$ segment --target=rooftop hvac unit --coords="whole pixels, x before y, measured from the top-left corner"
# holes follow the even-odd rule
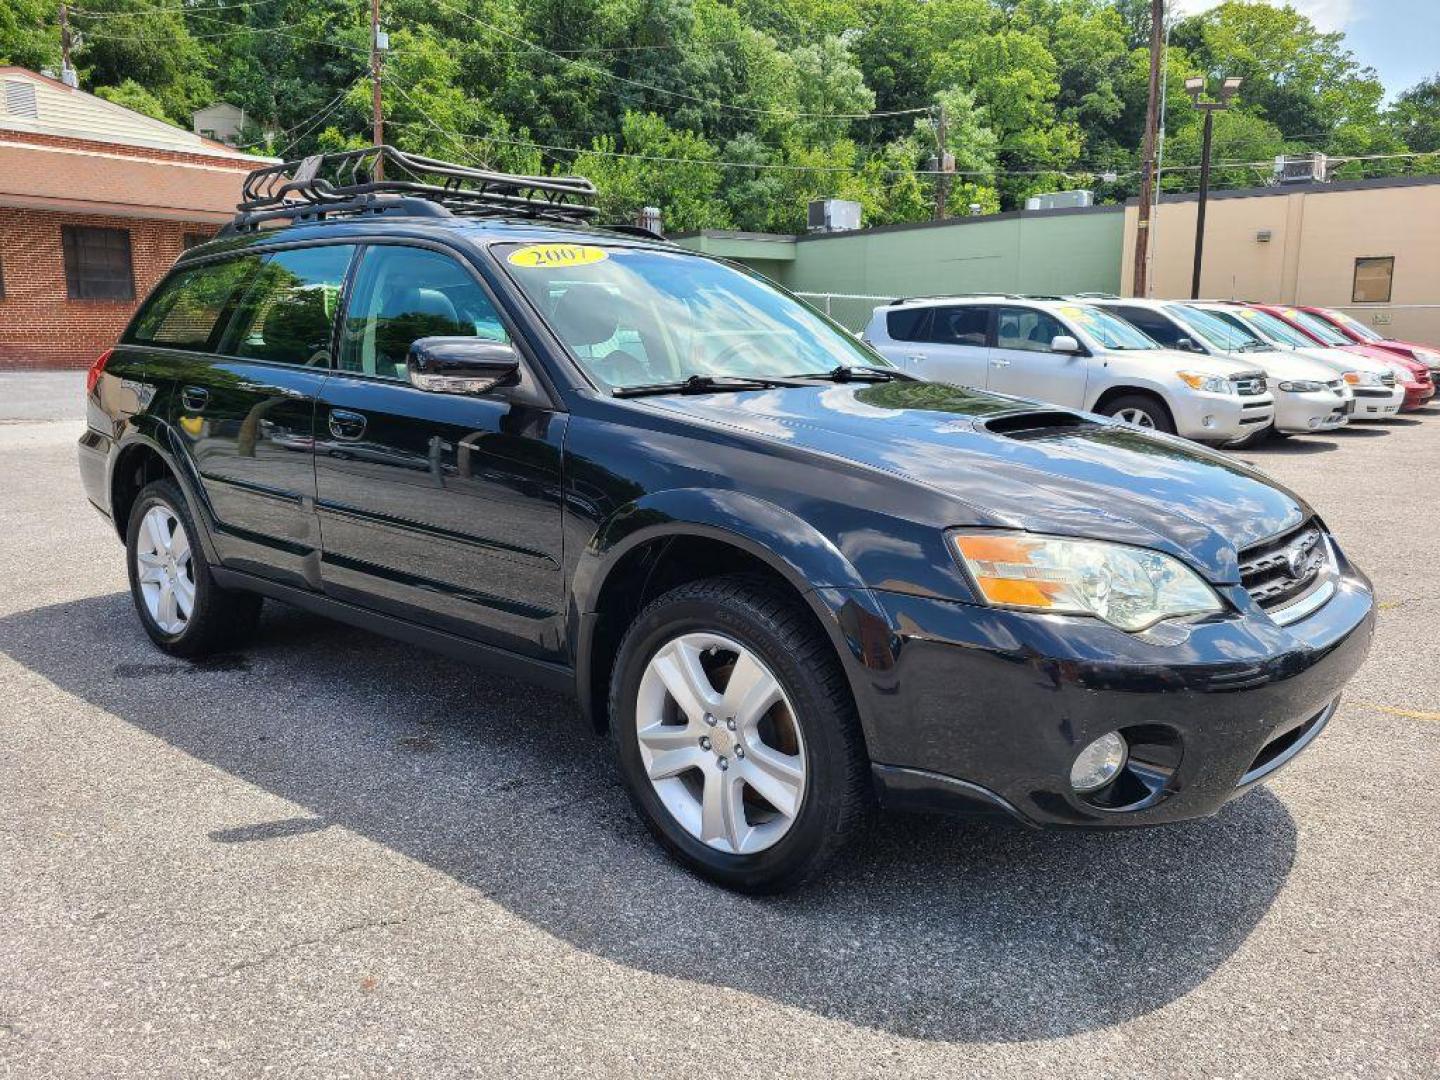
[[[834,232],[858,230],[861,226],[861,206],[858,202],[837,199],[811,200],[808,205],[808,232]]]
[[[1077,189],[1068,191],[1035,195],[1027,198],[1025,209],[1030,210],[1041,210],[1066,208],[1089,207],[1093,205],[1093,192],[1085,189]]]
[[[1322,152],[1296,155],[1280,155],[1275,158],[1274,173],[1276,181],[1281,184],[1325,182],[1327,178],[1327,157]]]

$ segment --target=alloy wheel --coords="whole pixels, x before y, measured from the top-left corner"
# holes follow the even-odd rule
[[[1154,420],[1146,411],[1136,408],[1124,408],[1113,414],[1119,419],[1138,427],[1152,429],[1156,427]]]
[[[714,633],[688,633],[661,645],[649,662],[640,682],[635,716],[641,760],[651,784],[670,815],[692,836],[713,848],[732,854],[752,854],[773,846],[787,833],[799,813],[805,792],[806,775],[804,742],[794,710],[774,673],[755,653],[729,638]]]
[[[175,512],[167,506],[155,505],[143,516],[137,536],[135,553],[137,580],[150,618],[165,634],[178,635],[186,629],[194,609],[196,589],[192,554],[188,537]]]

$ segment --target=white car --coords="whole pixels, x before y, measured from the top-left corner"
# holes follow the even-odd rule
[[[1217,445],[1246,441],[1271,427],[1275,403],[1264,372],[1253,364],[1166,349],[1123,320],[1088,303],[1010,295],[918,298],[877,306],[862,338],[900,368],[927,380],[955,383],[1117,417],[1128,422]]]
[[[1190,301],[1189,306],[1208,312],[1231,325],[1249,332],[1277,349],[1286,350],[1319,362],[1340,375],[1351,385],[1357,403],[1351,420],[1377,420],[1396,415],[1404,402],[1405,390],[1396,378],[1394,369],[1386,363],[1340,349],[1318,345],[1279,319],[1262,310],[1224,302]]]
[[[1179,301],[1122,298],[1092,301],[1099,307],[1123,318],[1167,348],[1216,356],[1258,366],[1266,372],[1275,401],[1274,432],[1283,435],[1322,432],[1344,426],[1355,407],[1354,393],[1340,373],[1293,350],[1280,351],[1247,329],[1226,322],[1210,312]]]

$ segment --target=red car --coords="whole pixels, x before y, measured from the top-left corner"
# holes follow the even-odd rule
[[[1440,349],[1408,341],[1387,337],[1372,327],[1343,312],[1333,309],[1307,305],[1296,305],[1298,310],[1324,322],[1354,343],[1376,346],[1425,364],[1430,370],[1432,379],[1440,389]]]
[[[1396,370],[1396,378],[1406,391],[1401,411],[1413,411],[1426,405],[1435,394],[1435,386],[1428,365],[1374,344],[1352,342],[1350,338],[1324,321],[1297,308],[1288,305],[1250,304],[1249,306],[1268,312],[1321,346],[1341,349],[1387,363]]]

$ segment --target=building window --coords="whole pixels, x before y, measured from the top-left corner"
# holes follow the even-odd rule
[[[131,256],[130,233],[123,229],[62,226],[63,250],[68,298],[84,300],[133,300],[135,295]]]
[[[1390,303],[1395,258],[1391,257],[1364,257],[1355,259],[1352,295],[1352,303]]]

